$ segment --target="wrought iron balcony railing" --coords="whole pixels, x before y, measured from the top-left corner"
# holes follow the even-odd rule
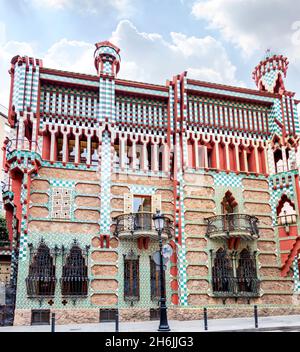
[[[232,213],[232,214],[219,215],[211,217],[205,219],[208,223],[206,234],[209,238],[226,237],[240,237],[246,239],[255,239],[259,237],[258,218],[254,216],[243,214],[236,214]]]
[[[158,235],[154,225],[153,218],[154,214],[146,212],[140,212],[138,213],[123,214],[114,218],[113,221],[115,222],[114,235],[120,238],[138,238],[143,236],[147,237],[151,237],[157,239]],[[165,220],[165,225],[162,234],[162,239],[172,238],[173,232],[172,221],[166,217]]]
[[[6,147],[7,153],[11,153],[15,150],[22,150],[34,152],[41,154],[41,149],[40,145],[36,141],[32,141],[25,138],[22,139],[20,138],[16,139],[9,139],[9,140]]]

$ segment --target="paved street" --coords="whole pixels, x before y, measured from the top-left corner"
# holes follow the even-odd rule
[[[300,315],[295,315],[291,316],[263,317],[259,318],[259,329],[254,329],[254,318],[212,319],[208,321],[208,331],[272,331],[279,332],[283,331],[298,332],[300,331]],[[100,324],[62,325],[56,325],[56,332],[115,332],[115,323],[98,323]],[[122,332],[153,332],[157,331],[158,325],[158,321],[148,321],[144,322],[120,322],[119,331]],[[170,327],[173,332],[200,332],[204,331],[204,327],[203,320],[185,321],[179,321],[171,320],[169,323]],[[51,330],[50,325],[42,326],[34,326],[0,327],[0,332],[47,332]]]

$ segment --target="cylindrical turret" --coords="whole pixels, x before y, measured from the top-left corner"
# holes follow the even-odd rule
[[[108,41],[100,42],[95,44],[96,48],[94,55],[95,61],[95,67],[99,76],[102,73],[110,75],[116,76],[119,71],[121,59],[119,53],[120,49]]]
[[[285,79],[289,63],[287,58],[281,55],[271,54],[270,50],[268,50],[264,58],[255,68],[253,72],[253,78],[259,90],[274,93],[283,93],[285,90],[283,78]]]

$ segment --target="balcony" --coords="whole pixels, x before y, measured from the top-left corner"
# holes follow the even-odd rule
[[[120,239],[137,239],[141,237],[148,237],[157,240],[158,238],[158,234],[155,228],[154,223],[152,218],[154,214],[145,212],[136,213],[124,214],[118,216],[113,219],[115,223],[114,235]],[[170,239],[173,235],[173,231],[172,222],[169,218],[165,218],[165,225],[164,229],[162,233],[162,239]]]
[[[227,238],[234,237],[243,239],[248,240],[254,240],[259,237],[258,222],[258,218],[254,216],[243,214],[236,214],[231,214],[221,215],[210,217],[205,219],[208,225],[206,233],[207,237],[212,238]]]

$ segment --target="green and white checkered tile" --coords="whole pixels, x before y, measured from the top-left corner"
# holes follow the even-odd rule
[[[130,191],[132,194],[147,195],[154,195],[157,189],[157,187],[150,186],[136,185],[130,185]]]
[[[110,219],[111,208],[110,204],[111,198],[111,190],[110,192],[111,184],[111,142],[109,137],[108,132],[104,132],[102,141],[101,156],[102,163],[101,164],[101,202],[100,225],[100,232],[103,234],[109,234],[110,230],[111,218]]]
[[[52,178],[50,181],[51,187],[57,187],[72,188],[72,190],[75,186],[75,181],[66,180],[62,179],[57,179]]]
[[[214,176],[214,181],[216,186],[241,187],[242,187],[242,177],[239,175],[234,174],[236,173],[231,173],[227,174],[226,172],[222,172],[218,173],[215,173]]]
[[[296,292],[300,292],[300,284],[299,267],[298,262],[300,258],[299,255],[297,256],[295,256],[293,263],[293,269],[294,287],[294,291]]]

